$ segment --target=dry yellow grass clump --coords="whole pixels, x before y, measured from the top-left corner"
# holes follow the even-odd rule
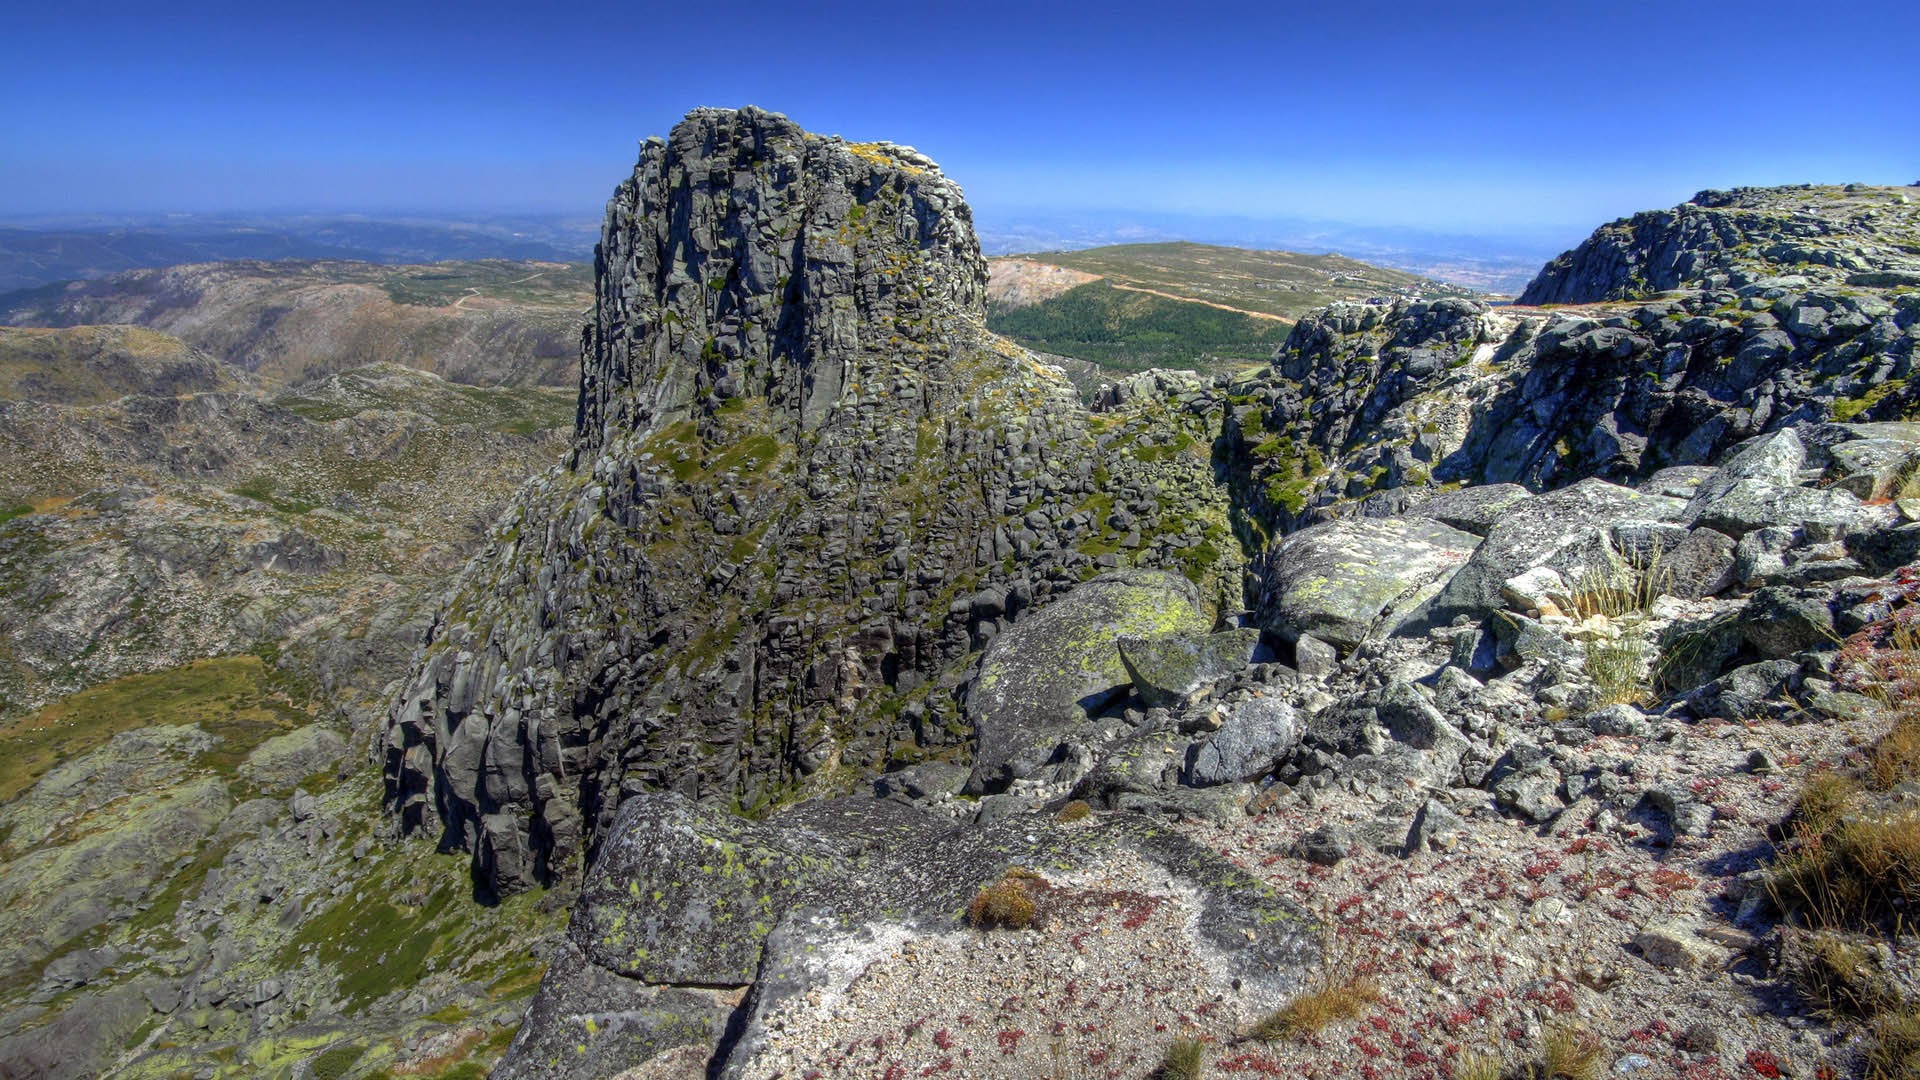
[[[1250,1033],[1253,1038],[1268,1041],[1299,1037],[1319,1031],[1334,1022],[1356,1017],[1380,997],[1380,987],[1372,977],[1358,975],[1301,995],[1256,1023]]]

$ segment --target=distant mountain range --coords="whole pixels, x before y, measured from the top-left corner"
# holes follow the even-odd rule
[[[0,292],[70,280],[96,278],[127,270],[232,259],[339,259],[386,263],[413,263],[494,258],[590,262],[599,227],[592,218],[555,215],[480,215],[464,218],[366,214],[264,213],[248,215],[119,216],[0,218]],[[988,256],[1179,240],[1253,249],[1282,249],[1318,254],[1335,253],[1493,293],[1517,294],[1543,262],[1580,240],[1584,230],[1503,235],[1469,235],[1291,219],[1092,213],[1078,216],[984,216],[980,222],[982,249]]]
[[[1279,249],[1316,254],[1338,254],[1492,293],[1510,295],[1520,292],[1544,262],[1584,237],[1586,228],[1547,229],[1505,234],[1461,234],[1401,227],[1359,225],[1303,219],[1160,214],[1089,213],[1084,215],[981,218],[982,251],[989,256],[1180,240],[1250,249]]]
[[[0,221],[0,293],[75,279],[93,279],[128,270],[238,259],[328,259],[383,263],[423,263],[449,260],[500,259],[590,262],[599,227],[591,221],[553,216],[490,217],[482,219],[382,218],[358,215],[207,216],[191,215],[161,219],[72,218]]]

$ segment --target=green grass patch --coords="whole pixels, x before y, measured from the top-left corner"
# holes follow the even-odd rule
[[[205,659],[159,673],[128,676],[84,690],[0,727],[0,802],[15,798],[57,764],[97,748],[121,732],[162,724],[193,724],[222,739],[221,747],[207,755],[208,763],[228,770],[262,741],[308,720],[277,691],[272,674],[257,655]]]
[[[1089,361],[1117,370],[1134,371],[1157,367],[1208,371],[1236,362],[1265,361],[1292,329],[1287,323],[1116,288],[1098,280],[1028,307],[990,314],[989,328],[1030,348]]]
[[[497,1000],[520,996],[536,987],[542,968],[525,955],[524,945],[551,931],[559,915],[539,911],[540,890],[509,897],[493,908],[484,908],[474,899],[465,856],[440,854],[423,844],[408,844],[375,861],[356,883],[354,891],[307,920],[296,935],[283,946],[276,962],[291,969],[310,955],[340,972],[339,992],[350,1011],[358,1011],[383,998],[416,985],[435,973],[458,972],[463,978],[492,980],[491,993]]]

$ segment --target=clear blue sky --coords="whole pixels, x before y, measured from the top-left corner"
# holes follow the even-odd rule
[[[1810,5],[1806,3],[1385,5],[1366,3],[1109,5],[747,2],[654,4],[148,3],[13,5],[0,28],[0,213],[252,209],[559,210],[595,216],[645,136],[663,132],[691,106],[756,104],[786,113],[814,131],[916,144],[962,183],[981,217],[1074,210],[1287,216],[1464,230],[1590,224],[1643,207],[1669,205],[1701,187],[1810,181],[1911,182],[1920,178],[1920,3]]]

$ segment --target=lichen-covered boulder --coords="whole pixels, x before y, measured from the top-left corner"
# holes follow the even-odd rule
[[[1251,628],[1240,628],[1207,635],[1174,634],[1148,638],[1120,638],[1116,644],[1135,691],[1149,707],[1173,706],[1214,681],[1245,669],[1250,663],[1272,659],[1261,645],[1259,630]]]
[[[751,981],[759,963],[761,942],[797,891],[819,877],[844,870],[835,848],[816,833],[756,822],[695,804],[677,796],[643,795],[628,799],[584,883],[569,935],[587,958],[600,967],[646,982],[741,986]]]
[[[723,1037],[732,1007],[724,990],[647,985],[594,964],[572,942],[563,940],[554,950],[541,988],[502,1062],[490,1075],[497,1080],[559,1080],[582,1076],[612,1076],[679,1046],[713,1047]]]
[[[1808,448],[1794,429],[1785,428],[1748,442],[1729,458],[1712,478],[1703,483],[1688,504],[1688,520],[1738,539],[1755,530],[1769,527],[1802,529],[1820,539],[1835,539],[1896,524],[1899,516],[1891,507],[1863,505],[1861,496],[1842,487],[1814,488],[1799,485],[1800,472],[1809,460]]]
[[[1132,682],[1118,647],[1118,639],[1206,633],[1213,622],[1194,584],[1175,574],[1150,571],[1126,571],[1099,576],[1023,620],[990,644],[967,691],[966,714],[973,726],[977,745],[974,774],[967,789],[974,792],[1000,790],[1013,780],[1031,776],[1048,764],[1071,733]]]
[[[1291,638],[1304,633],[1345,648],[1390,632],[1464,564],[1480,543],[1478,536],[1422,516],[1333,522],[1310,527],[1280,540],[1270,548],[1261,567],[1259,619],[1261,627]]]

